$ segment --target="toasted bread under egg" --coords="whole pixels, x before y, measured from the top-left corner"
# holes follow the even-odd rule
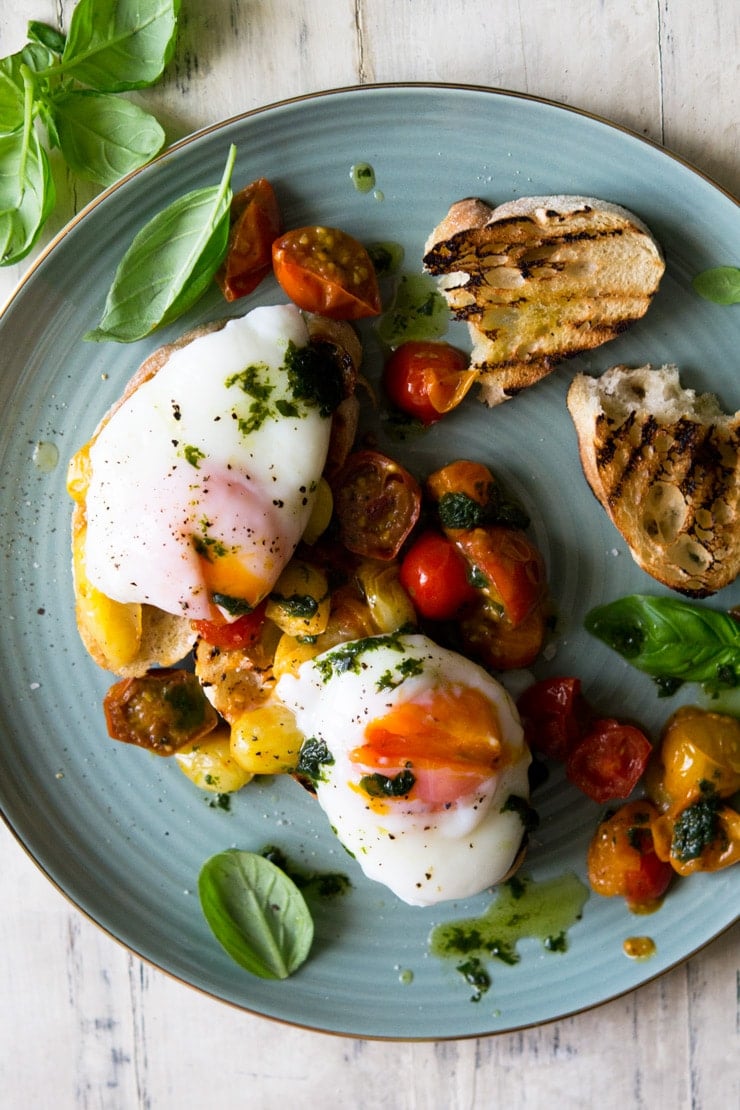
[[[715,396],[681,388],[676,366],[630,368],[617,365],[596,379],[580,373],[570,386],[566,402],[576,428],[582,467],[592,490],[628,544],[637,564],[659,582],[691,598],[703,598],[730,584],[740,572],[740,473],[737,462],[740,445],[740,413],[724,414]]]
[[[471,365],[480,374],[480,398],[493,407],[548,375],[559,362],[614,338],[647,311],[664,271],[663,253],[650,231],[638,217],[620,206],[597,199],[577,196],[524,197],[493,208],[477,197],[457,201],[427,240],[423,262],[427,271],[436,276],[455,318],[467,321],[473,345]]]
[[[84,568],[84,535],[86,527],[85,500],[83,496],[74,500],[71,525],[73,559],[72,564],[76,622],[81,639],[89,654],[100,667],[122,678],[136,677],[155,667],[172,666],[185,658],[196,644],[197,635],[190,618],[168,613],[148,604],[113,602],[94,588],[86,578]],[[357,402],[353,393],[362,356],[361,346],[352,325],[308,315],[305,322],[312,342],[329,346],[342,371],[345,395],[333,419],[327,465],[340,465],[351,444],[357,420]],[[224,319],[196,327],[174,341],[157,349],[142,363],[125,388],[122,394],[101,420],[89,442],[93,441],[118,409],[142,384],[154,377],[176,351],[203,336],[222,329],[228,321]]]

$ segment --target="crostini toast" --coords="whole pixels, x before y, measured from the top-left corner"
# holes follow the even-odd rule
[[[577,432],[581,464],[590,487],[628,544],[636,563],[656,580],[691,598],[707,597],[734,581],[740,571],[740,478],[737,453],[740,446],[740,413],[724,414],[715,396],[681,388],[677,366],[631,368],[619,365],[607,370],[598,378],[577,374],[569,389],[566,402]]]
[[[427,240],[423,262],[426,270],[437,278],[454,316],[468,323],[472,344],[471,366],[480,374],[480,399],[493,407],[548,375],[560,361],[613,339],[648,310],[664,271],[663,253],[651,232],[637,216],[620,206],[593,198],[577,196],[525,197],[492,207],[476,197],[457,201]]]

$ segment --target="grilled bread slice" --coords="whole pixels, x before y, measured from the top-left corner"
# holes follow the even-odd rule
[[[691,598],[707,597],[731,583],[740,571],[740,476],[737,457],[740,446],[740,413],[725,415],[713,394],[699,394],[680,386],[678,369],[673,364],[655,368],[648,365],[638,368],[614,366],[596,379],[580,373],[571,383],[566,402],[576,428],[582,467],[592,490],[628,544],[637,564],[659,582]]]
[[[492,208],[477,197],[457,201],[428,239],[423,260],[425,269],[436,277],[455,317],[468,323],[473,346],[471,364],[480,374],[481,399],[491,406],[503,402],[550,373],[560,361],[613,339],[648,310],[665,268],[661,249],[646,225],[627,209],[598,199],[577,196],[524,197]]]
[[[137,677],[153,667],[174,665],[184,659],[195,645],[197,634],[189,618],[168,613],[148,604],[117,602],[107,597],[88,580],[85,570],[86,490],[90,475],[89,446],[116,411],[138,388],[161,370],[176,351],[201,337],[224,327],[227,321],[221,320],[194,328],[178,339],[157,349],[144,361],[126,386],[120,398],[104,416],[90,440],[71,460],[67,480],[67,488],[74,502],[71,525],[73,582],[76,622],[84,647],[99,666],[122,678]],[[354,390],[362,355],[361,343],[351,325],[307,314],[306,323],[312,344],[329,349],[341,372],[345,395],[333,417],[327,466],[340,466],[349,450],[357,422],[357,401]]]

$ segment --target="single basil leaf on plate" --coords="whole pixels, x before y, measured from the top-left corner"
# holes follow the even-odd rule
[[[114,94],[99,93],[91,90],[73,90],[56,95],[51,102],[51,111],[61,151],[69,167],[77,174],[104,186],[112,185],[122,177],[143,165],[156,155],[165,142],[165,132],[154,117],[133,103]]]
[[[623,656],[631,665],[656,678],[669,677],[691,682],[705,683],[716,689],[740,685],[740,624],[726,613],[669,597],[655,597],[644,595],[631,595],[589,611],[584,622],[587,630]]]
[[[720,266],[703,271],[694,277],[692,284],[695,291],[704,298],[718,304],[727,305],[740,302],[740,268],[732,266]]]
[[[198,189],[179,198],[149,221],[137,234],[120,263],[107,296],[102,319],[97,328],[85,334],[86,340],[132,342],[150,334],[158,327],[174,321],[195,303],[210,285],[227,249],[232,195],[230,184],[236,150],[232,144],[222,179],[218,186]]]
[[[216,938],[229,955],[241,966],[258,977],[269,979],[285,979],[307,959],[313,939],[313,921],[303,896],[293,881],[277,866],[262,855],[231,848],[212,857],[202,867],[198,880],[200,902],[207,921]]]
[[[33,247],[54,204],[55,190],[47,156],[31,124],[31,130],[18,130],[0,137],[0,265],[12,265],[23,259]]]
[[[138,0],[80,0],[73,10],[60,68],[64,74],[98,91],[115,92],[150,86],[158,80],[174,51],[180,0],[152,0],[143,4]]]
[[[40,44],[45,47],[50,51],[57,54],[62,54],[64,50],[66,42],[66,36],[56,28],[40,21],[33,20],[28,22],[27,32],[28,38],[34,42]]]

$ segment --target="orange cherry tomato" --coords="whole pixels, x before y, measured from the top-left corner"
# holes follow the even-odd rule
[[[477,377],[477,372],[469,370],[469,358],[465,353],[445,342],[409,341],[398,347],[391,355],[384,367],[383,380],[386,391],[392,403],[403,412],[426,425],[433,424],[462,401]]]
[[[655,852],[651,828],[658,815],[654,806],[649,801],[634,801],[624,805],[608,816],[598,827],[589,847],[587,859],[589,883],[594,891],[604,896],[621,896],[626,898],[629,908],[639,912],[657,908],[657,904],[667,889],[672,877],[673,871],[670,865],[659,859]]]
[[[455,543],[474,569],[474,585],[480,580],[480,588],[485,595],[502,606],[506,618],[514,628],[526,619],[543,599],[546,588],[546,571],[541,553],[520,529],[501,525],[493,525],[488,527],[454,531],[451,535]]]
[[[281,218],[278,202],[272,186],[267,179],[259,178],[234,196],[231,206],[231,221],[227,254],[224,262],[216,275],[216,279],[227,301],[231,302],[252,292],[272,269],[272,243],[281,231]]]
[[[421,504],[421,490],[413,476],[397,462],[375,450],[361,450],[350,455],[333,483],[334,508],[339,524],[341,541],[348,550],[363,557],[389,560],[394,558],[411,532],[419,517]]]
[[[380,314],[381,302],[376,273],[368,253],[361,243],[340,229],[312,226],[292,230],[277,238],[272,245],[272,263],[276,279],[288,297],[303,310],[338,320],[352,320]]]

